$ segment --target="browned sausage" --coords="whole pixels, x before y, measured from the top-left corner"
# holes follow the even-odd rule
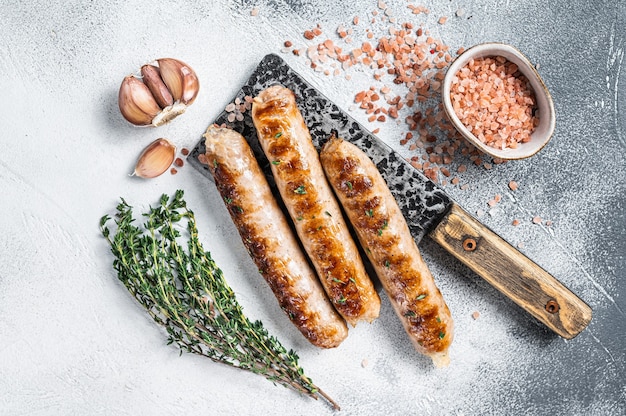
[[[311,343],[317,346],[326,348],[335,347],[347,337],[347,327],[345,322],[336,312],[332,306],[300,247],[296,237],[289,225],[287,219],[278,205],[264,176],[246,140],[238,133],[230,129],[210,126],[205,133],[206,159],[218,189],[249,253],[261,273],[271,288],[282,308],[292,322]]]
[[[323,146],[320,157],[325,172],[360,240],[396,312],[415,347],[418,351],[431,357],[437,367],[449,364],[448,349],[453,337],[453,321],[449,310],[427,267],[411,234],[400,208],[375,165],[364,152],[352,143],[333,137]]]
[[[292,91],[281,86],[273,86],[261,92],[253,101],[252,116],[260,143],[271,164],[272,172],[281,196],[294,223],[298,235],[328,295],[338,312],[353,326],[360,320],[371,321],[378,317],[380,308],[380,299],[365,269],[357,247],[349,232],[340,208],[326,179],[308,129],[298,108]]]

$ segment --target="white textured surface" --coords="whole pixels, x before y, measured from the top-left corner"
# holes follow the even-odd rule
[[[450,194],[471,212],[488,209],[486,202],[497,193],[505,195],[497,210],[481,219],[513,244],[524,242],[524,252],[563,281],[594,308],[594,318],[589,328],[571,342],[550,334],[429,240],[420,245],[457,321],[450,368],[437,371],[413,351],[384,296],[381,318],[370,326],[360,325],[338,349],[326,351],[309,346],[285,318],[247,255],[213,186],[189,166],[151,181],[128,177],[137,155],[153,138],[168,137],[180,147],[193,147],[210,121],[223,109],[265,53],[278,53],[287,38],[303,46],[302,32],[320,22],[327,37],[357,14],[364,20],[377,8],[377,1],[207,1],[3,1],[0,5],[0,145],[0,415],[272,414],[320,415],[333,413],[327,407],[251,375],[167,347],[165,332],[151,321],[117,281],[108,249],[98,230],[99,216],[111,212],[121,195],[140,210],[176,188],[185,189],[187,202],[197,214],[201,235],[252,319],[259,319],[288,347],[298,350],[304,370],[351,415],[460,414],[624,414],[626,410],[626,307],[625,128],[624,32],[626,13],[624,1],[586,6],[582,0],[549,6],[537,1],[432,2],[430,16],[411,16],[404,0],[387,1],[397,17],[422,22],[454,49],[485,41],[503,41],[516,45],[537,64],[554,97],[558,120],[555,138],[540,154],[528,160],[499,166],[490,171],[472,167],[461,177],[471,191],[449,186]],[[133,128],[120,117],[116,99],[121,78],[152,59],[166,56],[180,58],[195,68],[203,85],[197,101],[184,116],[157,130]],[[286,60],[339,106],[348,110],[356,91],[370,86],[371,75],[356,73],[350,82],[310,71],[301,58],[285,55]],[[400,129],[385,125],[379,136],[409,156],[398,142]],[[555,222],[551,227],[534,225],[528,220],[536,214]],[[508,191],[506,185],[512,178],[521,184],[516,194]],[[446,26],[435,23],[440,15],[451,16]],[[509,226],[513,217],[524,220],[519,227]],[[367,125],[365,115],[357,112],[352,115]],[[465,11],[463,18],[452,17],[459,8]],[[482,313],[478,321],[470,318],[473,311]]]

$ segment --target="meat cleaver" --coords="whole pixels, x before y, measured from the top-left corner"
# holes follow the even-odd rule
[[[333,131],[344,140],[351,141],[365,151],[377,166],[397,201],[406,219],[413,237],[418,243],[426,234],[510,299],[563,338],[571,339],[581,332],[591,320],[592,312],[589,306],[555,278],[476,219],[456,203],[440,188],[408,163],[404,158],[378,139],[324,96],[285,63],[283,59],[274,54],[266,55],[236,96],[233,102],[240,103],[241,111],[222,112],[213,123],[220,125],[225,124],[240,132],[249,142],[271,185],[274,186],[269,163],[258,142],[250,113],[244,109],[246,98],[254,97],[262,90],[274,84],[282,84],[294,92],[300,109],[310,130],[313,141],[318,151]],[[213,179],[207,166],[201,162],[205,152],[204,139],[200,141],[188,156],[188,162],[209,178]]]

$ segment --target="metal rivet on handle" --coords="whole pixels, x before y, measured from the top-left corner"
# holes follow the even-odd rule
[[[473,251],[477,248],[477,244],[475,239],[471,238],[466,238],[463,242],[463,249],[466,251]]]
[[[548,301],[545,307],[546,311],[552,314],[556,313],[559,311],[560,307],[557,301],[553,299],[549,301]]]

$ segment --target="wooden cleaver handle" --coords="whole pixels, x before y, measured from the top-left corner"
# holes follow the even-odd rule
[[[500,237],[464,210],[454,202],[449,212],[429,235],[438,243],[475,272],[529,313],[563,338],[571,339],[581,332],[588,324],[592,317],[592,311],[589,306],[555,278]]]

